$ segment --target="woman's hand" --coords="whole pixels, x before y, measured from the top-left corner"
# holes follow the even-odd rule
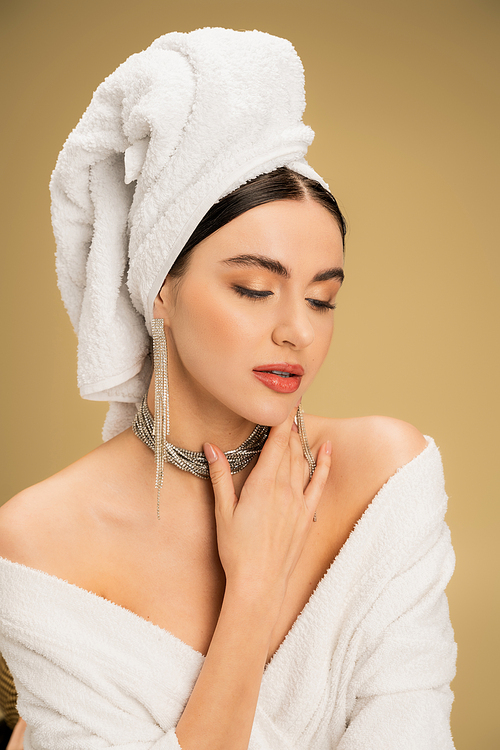
[[[6,750],[23,750],[24,744],[24,735],[26,727],[26,722],[20,717],[14,728],[6,748]]]
[[[226,588],[235,586],[241,592],[276,596],[282,602],[290,576],[300,556],[329,473],[331,447],[329,442],[322,445],[317,460],[317,467],[311,480],[304,491],[304,469],[306,464],[294,419],[296,406],[282,424],[272,428],[256,465],[245,482],[239,500],[236,496],[228,462],[222,451],[215,446],[205,443],[205,453],[210,464],[210,474],[215,496],[215,513],[219,554],[227,579]]]
[[[226,457],[218,448],[209,444],[204,446],[215,496],[215,513],[219,554],[226,576],[226,588],[219,618],[202,668],[176,729],[179,745],[187,750],[247,750],[264,670],[270,647],[272,634],[281,608],[290,576],[300,556],[329,473],[331,448],[328,443],[320,447],[315,474],[304,492],[304,460],[299,437],[293,426],[294,409],[283,424],[272,428],[257,463],[244,484],[238,501]]]

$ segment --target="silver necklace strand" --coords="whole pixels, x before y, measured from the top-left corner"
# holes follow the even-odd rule
[[[260,454],[271,428],[257,424],[250,436],[238,447],[225,453],[231,469],[231,474],[235,474],[243,470],[256,455]],[[164,460],[174,465],[181,470],[189,472],[200,478],[209,479],[209,465],[204,453],[180,448],[168,442],[165,442],[164,453]],[[132,428],[135,435],[153,451],[155,446],[154,427],[154,419],[147,405],[147,395],[145,395],[133,423]]]
[[[236,474],[246,467],[255,456],[260,454],[271,428],[257,424],[252,433],[239,447],[224,454],[228,461],[232,474]],[[189,472],[198,477],[206,479],[210,478],[209,465],[203,452],[198,452],[182,449],[166,441],[164,449],[164,460],[174,465],[181,470]],[[134,434],[154,452],[155,445],[154,424],[154,419],[147,405],[147,394],[145,394],[132,426]],[[296,417],[296,421],[303,452],[308,464],[311,479],[316,468],[316,463],[312,455],[306,434],[302,408],[299,403]],[[313,521],[317,522],[317,515],[315,511]]]

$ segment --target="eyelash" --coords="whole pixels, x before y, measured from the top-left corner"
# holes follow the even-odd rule
[[[234,286],[233,289],[239,296],[255,300],[266,298],[272,295],[272,292],[253,290],[238,286]],[[336,304],[330,304],[329,302],[312,299],[308,299],[308,300],[316,310],[323,312],[327,310],[333,310],[336,308]]]

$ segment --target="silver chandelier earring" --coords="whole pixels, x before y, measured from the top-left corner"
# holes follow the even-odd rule
[[[155,486],[157,493],[157,518],[160,519],[160,495],[163,482],[164,459],[167,440],[170,430],[169,394],[168,377],[168,353],[163,318],[153,318],[152,323],[153,353],[153,362],[155,382],[154,429],[154,450],[156,469],[156,477]]]
[[[303,412],[301,403],[299,403],[295,419],[302,448],[304,457],[306,458],[309,468],[309,478],[311,479],[316,468],[316,464],[310,448],[305,427]],[[312,521],[317,522],[317,513],[315,511]]]

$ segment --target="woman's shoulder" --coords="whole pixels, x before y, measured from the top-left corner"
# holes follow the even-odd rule
[[[56,540],[60,542],[68,525],[69,519],[77,507],[79,466],[74,464],[39,482],[20,491],[0,507],[0,556],[33,567],[43,566],[45,557],[44,551],[48,551]]]
[[[332,446],[332,466],[329,482],[333,497],[345,498],[346,503],[353,504],[360,515],[385,483],[401,468],[418,456],[428,445],[427,440],[419,430],[409,423],[398,419],[382,416],[376,416],[336,419],[305,415],[306,429],[310,438],[313,453],[318,450],[323,442],[330,439]]]
[[[384,416],[372,416],[348,418],[326,418],[313,415],[306,415],[306,426],[318,448],[325,440],[331,440],[333,453],[343,460],[360,460],[375,465],[394,471],[417,456],[427,445],[427,441],[423,434],[413,425],[400,419]]]
[[[0,507],[0,556],[33,567],[51,567],[51,561],[57,549],[59,556],[67,555],[69,559],[77,553],[81,557],[93,527],[97,531],[102,522],[102,513],[112,514],[114,507],[119,507],[118,498],[134,469],[126,453],[119,449],[118,442],[123,447],[124,439],[119,437],[100,446],[55,474],[19,492]]]

